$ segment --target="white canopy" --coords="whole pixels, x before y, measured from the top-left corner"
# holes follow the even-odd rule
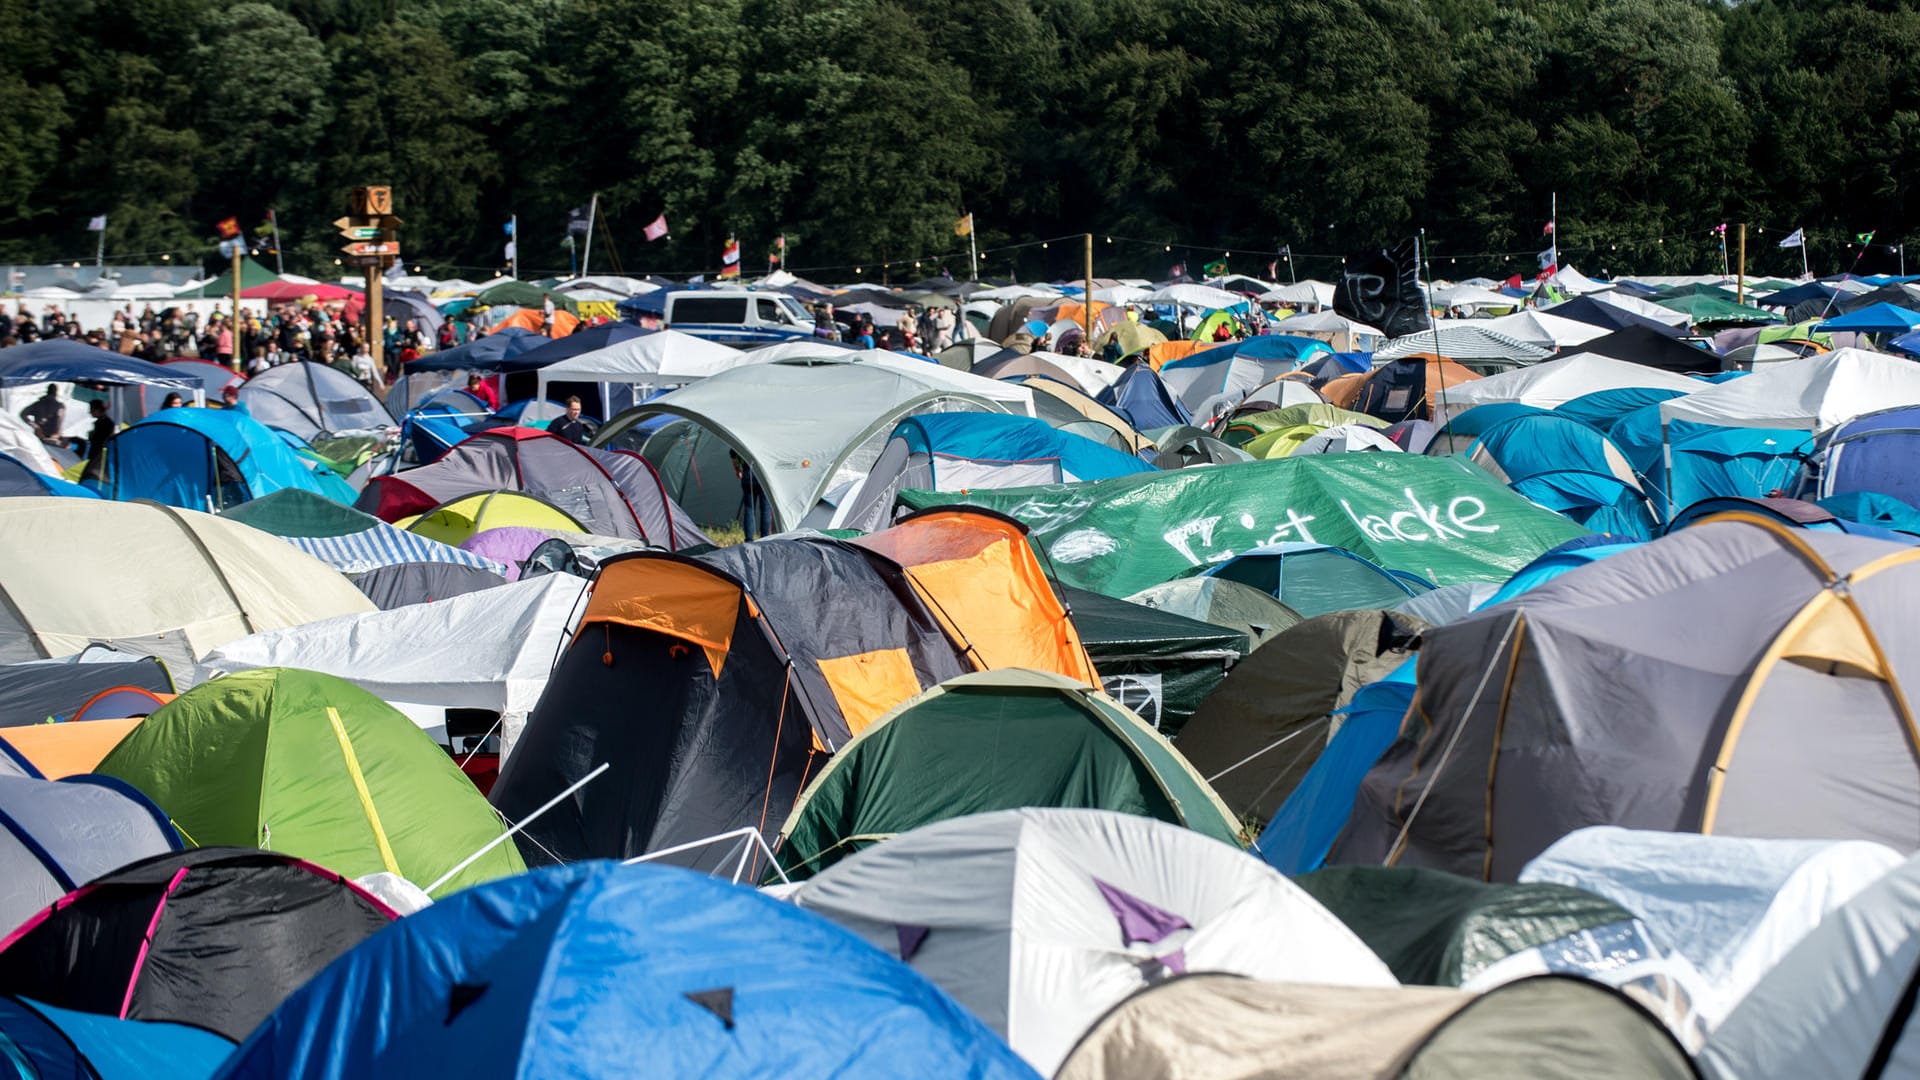
[[[707,377],[747,362],[747,353],[699,337],[668,329],[623,340],[607,347],[577,355],[539,369],[536,400],[546,400],[548,385],[554,381],[625,383],[644,385],[677,385]]]
[[[1562,838],[1525,866],[1518,880],[1574,886],[1613,901],[1635,914],[1661,944],[1681,954],[1704,979],[1692,1004],[1695,1016],[1710,1032],[1800,940],[1829,914],[1903,862],[1895,850],[1873,842],[1781,840],[1644,831],[1605,826],[1580,829]]]
[[[1554,348],[1576,346],[1610,333],[1609,329],[1539,310],[1526,310],[1486,321],[1487,327],[1519,340]]]
[[[1384,332],[1374,327],[1347,318],[1329,310],[1310,314],[1297,315],[1281,320],[1274,324],[1278,332],[1292,334],[1299,333],[1314,334],[1323,333],[1332,334],[1345,333],[1385,337]]]
[[[1794,1080],[1811,1077],[1911,1077],[1920,1071],[1920,1023],[1911,999],[1920,962],[1920,856],[1906,862],[1829,914],[1789,952],[1720,1025],[1698,1059],[1709,1080]],[[1868,1066],[1883,1048],[1888,1054],[1883,1071],[1870,1072]]]
[[[336,617],[241,638],[213,650],[201,659],[202,666],[225,673],[268,667],[296,667],[339,676],[393,704],[444,742],[444,711],[449,708],[487,709],[500,713],[507,751],[545,687],[554,661],[571,632],[587,582],[570,574],[546,574],[513,583],[428,603]]]
[[[1756,427],[1825,430],[1869,411],[1920,404],[1920,364],[1898,356],[1855,349],[1841,349],[1828,354],[1768,365],[1752,374],[1660,404],[1663,425],[1677,420],[1727,427]]]
[[[1184,282],[1166,286],[1149,294],[1146,303],[1167,304],[1210,310],[1232,307],[1247,302],[1247,298],[1239,294],[1199,284]]]
[[[1094,301],[1119,305],[1135,304],[1145,302],[1153,294],[1150,289],[1127,285],[1118,285],[1096,290],[1092,293]]]
[[[1259,299],[1264,302],[1329,307],[1333,304],[1335,289],[1333,285],[1315,280],[1306,280],[1275,288],[1261,295]]]
[[[1439,423],[1479,405],[1512,402],[1550,409],[1591,392],[1629,387],[1666,388],[1688,393],[1708,391],[1713,384],[1667,371],[1591,353],[1577,353],[1447,388],[1444,400],[1435,404]]]
[[[840,924],[891,956],[900,957],[997,1031],[1043,1076],[1051,1076],[1077,1040],[1108,1008],[1164,977],[1185,972],[1231,972],[1265,980],[1376,987],[1397,985],[1389,970],[1346,926],[1297,886],[1256,858],[1195,832],[1149,818],[1100,810],[1024,809],[972,815],[925,826],[851,855],[795,889],[788,899]]]
[[[1590,294],[1594,301],[1607,304],[1669,326],[1685,328],[1690,322],[1690,318],[1685,312],[1679,312],[1616,290],[1609,290]],[[1551,312],[1556,305],[1550,305],[1538,310]]]
[[[1551,280],[1551,284],[1562,292],[1574,296],[1603,292],[1614,287],[1610,284],[1592,280],[1571,265],[1558,270]]]
[[[1431,292],[1436,305],[1466,309],[1497,308],[1512,309],[1525,305],[1525,298],[1511,296],[1485,288],[1463,285],[1449,286],[1435,286]]]
[[[0,408],[0,452],[31,470],[44,475],[58,477],[62,475],[32,428],[19,418],[9,409]]]
[[[971,294],[969,299],[973,301],[1009,301],[1025,297],[1052,298],[1060,296],[1060,291],[1049,286],[1031,285],[1010,285],[997,288],[978,291]]]

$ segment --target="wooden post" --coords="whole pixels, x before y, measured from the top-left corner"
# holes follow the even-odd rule
[[[1093,260],[1094,238],[1092,233],[1086,233],[1084,239],[1084,263],[1085,293],[1083,297],[1083,322],[1087,343],[1090,348],[1093,341],[1094,315],[1092,305],[1094,301]]]
[[[233,347],[229,362],[235,371],[243,371],[245,366],[241,355],[243,347],[240,329],[242,253],[245,249],[245,243],[237,237],[232,242],[232,288],[233,310],[230,331]]]
[[[373,362],[377,379],[384,383],[386,377],[383,357],[384,343],[383,333],[384,323],[382,308],[383,275],[379,264],[381,260],[375,259],[365,270],[367,281],[366,290],[367,298],[363,328],[368,336],[368,346]]]
[[[1739,226],[1738,241],[1738,257],[1737,302],[1744,305],[1745,301],[1744,294],[1745,264],[1747,224],[1742,222]]]

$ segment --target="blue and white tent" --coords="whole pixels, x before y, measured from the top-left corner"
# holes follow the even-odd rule
[[[309,491],[345,505],[353,501],[357,492],[330,468],[296,453],[277,432],[237,409],[173,408],[145,417],[119,432],[108,445],[106,495],[119,500],[147,499],[192,510],[225,509],[285,488]]]
[[[443,563],[473,567],[504,575],[507,567],[497,561],[390,525],[378,518],[305,491],[283,490],[234,508],[223,516],[279,537],[346,574],[363,574],[388,566],[416,563]]]

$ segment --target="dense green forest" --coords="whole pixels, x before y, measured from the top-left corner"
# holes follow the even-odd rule
[[[1173,262],[1207,263],[1232,250],[1232,270],[1264,276],[1273,250],[1291,249],[1298,277],[1336,274],[1339,254],[1424,230],[1436,276],[1530,272],[1555,192],[1563,260],[1591,272],[1698,273],[1720,267],[1718,222],[1748,222],[1751,270],[1798,273],[1799,253],[1774,246],[1792,228],[1806,226],[1815,270],[1890,271],[1920,205],[1920,4],[1874,0],[780,0],[0,0],[0,263],[91,258],[90,216],[106,214],[110,260],[211,259],[215,222],[232,214],[250,228],[277,211],[288,269],[333,276],[335,219],[355,183],[392,183],[409,262],[443,275],[489,275],[502,264],[503,222],[518,214],[523,275],[567,269],[566,214],[598,191],[606,231],[596,236],[595,269],[687,274],[715,268],[726,237],[739,236],[751,272],[784,233],[791,267],[828,281],[966,271],[966,242],[952,228],[963,209],[976,214],[984,275],[1046,278],[1078,271],[1081,244],[1045,238],[1095,231],[1100,273],[1164,276]],[[673,235],[649,244],[640,230],[664,212]],[[1862,260],[1844,244],[1871,229],[1878,245]]]

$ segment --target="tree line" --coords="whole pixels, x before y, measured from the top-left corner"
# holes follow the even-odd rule
[[[1902,0],[903,0],[3,0],[0,32],[0,264],[89,258],[88,219],[105,213],[110,259],[213,261],[214,223],[231,215],[251,230],[276,211],[288,270],[335,277],[333,227],[355,184],[392,184],[408,262],[440,275],[489,276],[503,265],[504,222],[517,213],[523,277],[567,269],[566,214],[599,193],[593,267],[630,273],[713,271],[730,235],[753,273],[783,235],[788,265],[828,281],[968,272],[956,218],[973,212],[984,275],[1030,279],[1078,274],[1081,243],[1040,240],[1094,231],[1099,273],[1164,277],[1176,261],[1194,270],[1229,253],[1234,272],[1329,278],[1341,254],[1421,232],[1436,277],[1532,273],[1555,192],[1562,259],[1592,273],[1703,273],[1721,266],[1720,222],[1749,222],[1749,272],[1798,273],[1800,253],[1774,246],[1792,228],[1807,228],[1814,270],[1892,271],[1920,199],[1920,5]],[[671,236],[649,243],[641,229],[663,214]],[[1871,229],[1872,249],[1843,247]]]

